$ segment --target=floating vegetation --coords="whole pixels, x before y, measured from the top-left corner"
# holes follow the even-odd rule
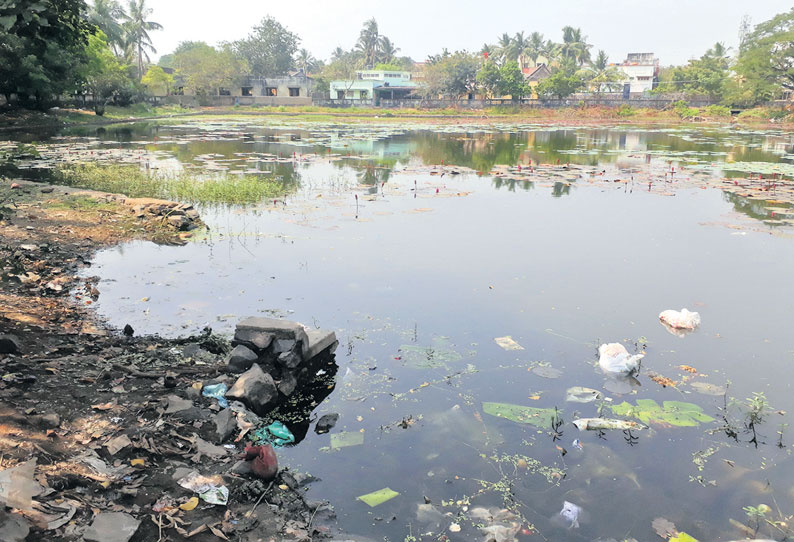
[[[448,337],[434,337],[431,346],[403,345],[400,346],[401,357],[406,366],[417,369],[429,369],[442,368],[449,369],[448,364],[457,362],[463,359],[462,355],[454,349]]]
[[[705,414],[700,406],[690,403],[678,401],[664,401],[662,406],[652,399],[637,399],[636,406],[626,402],[608,407],[617,415],[635,417],[646,423],[654,423],[680,427],[695,427],[703,423],[713,422],[714,418]]]
[[[562,411],[552,408],[537,408],[505,403],[489,402],[483,402],[482,407],[484,412],[489,415],[504,418],[519,423],[531,425],[541,428],[550,428],[554,420]]]

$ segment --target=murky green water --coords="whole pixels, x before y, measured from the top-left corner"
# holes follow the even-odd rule
[[[546,540],[657,539],[650,522],[662,516],[701,541],[742,539],[729,518],[753,525],[742,507],[770,504],[770,521],[794,514],[794,472],[790,457],[791,367],[793,362],[794,242],[789,206],[702,187],[703,179],[791,173],[792,137],[786,133],[716,129],[502,126],[351,126],[310,123],[261,127],[249,122],[139,126],[69,134],[49,142],[113,153],[164,168],[193,167],[224,171],[271,171],[294,181],[297,192],[284,201],[245,208],[201,208],[210,233],[182,248],[133,242],[99,254],[89,273],[101,276],[99,312],[112,323],[146,333],[183,334],[208,325],[228,333],[243,315],[275,315],[338,331],[336,390],[316,408],[317,415],[338,411],[341,419],[331,435],[308,434],[298,446],[280,451],[281,462],[320,477],[309,497],[330,499],[348,532],[395,541],[429,532],[456,540],[481,540],[476,507],[508,508],[515,514],[503,522],[511,536],[510,519]],[[646,400],[692,402],[714,420],[680,427],[655,421],[642,431],[580,431],[570,422],[578,417],[613,416],[612,406]],[[596,364],[596,348],[603,342],[623,342],[630,351],[646,349],[643,369],[634,386],[606,378]],[[482,404],[493,402],[557,410],[556,417],[531,426],[488,414]],[[682,339],[671,334],[657,321],[660,311],[685,307],[702,314],[702,327]],[[769,401],[753,444],[741,403],[759,391]],[[588,512],[578,529],[565,529],[554,519],[567,500]],[[567,387],[584,386],[600,390],[608,400],[586,404],[565,402]],[[388,487],[400,495],[372,509],[355,497]],[[535,173],[520,180],[490,176],[493,167],[522,165],[523,173],[541,163]],[[524,350],[504,350],[493,339],[510,335]],[[676,387],[660,387],[651,376],[672,378]],[[358,444],[338,448],[341,431]],[[759,538],[785,536],[767,525]],[[717,387],[728,387],[727,395],[708,395]],[[460,533],[446,531],[452,522],[461,526]]]

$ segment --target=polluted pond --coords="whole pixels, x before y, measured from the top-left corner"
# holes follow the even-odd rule
[[[780,270],[794,267],[794,197],[788,164],[794,145],[789,133],[719,128],[552,126],[501,123],[353,125],[261,120],[253,116],[62,133],[35,141],[16,163],[15,175],[42,178],[45,171],[86,162],[139,168],[146,176],[178,171],[219,179],[249,175],[281,180],[286,192],[243,205],[193,204],[206,226],[180,247],[133,241],[98,253],[83,275],[99,293],[93,298],[64,293],[118,330],[129,324],[134,331],[26,358],[3,353],[2,400],[15,408],[9,423],[37,434],[23,445],[30,457],[8,453],[0,463],[4,506],[0,527],[53,539],[102,539],[111,523],[128,540],[318,540],[648,541],[657,540],[787,540],[794,507],[788,412],[794,412],[785,374],[793,358],[789,340],[794,287]],[[47,250],[37,245],[7,263],[13,284],[34,272]],[[20,398],[28,393],[41,403],[34,410]],[[74,372],[75,390],[58,380]],[[57,406],[56,394],[68,396],[69,408]],[[9,142],[0,152],[17,153],[17,142]]]

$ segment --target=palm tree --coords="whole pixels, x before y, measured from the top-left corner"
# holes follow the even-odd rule
[[[517,60],[520,68],[524,67],[526,58],[530,43],[529,39],[524,37],[524,32],[517,32],[513,39],[511,60]]]
[[[359,39],[356,45],[356,50],[362,54],[365,67],[374,68],[377,61],[380,45],[380,38],[378,30],[378,25],[376,20],[373,18],[366,21],[360,33]]]
[[[345,57],[347,53],[345,50],[340,47],[336,47],[333,51],[331,57],[331,61],[336,61],[340,60]]]
[[[148,52],[156,53],[156,49],[152,46],[149,31],[162,30],[163,26],[156,22],[147,20],[148,17],[152,14],[153,10],[146,6],[146,0],[129,0],[128,10],[124,27],[126,42],[137,62],[138,74],[139,80],[142,76],[144,71],[144,64],[149,62]]]
[[[540,56],[543,56],[544,46],[544,42],[543,35],[538,32],[533,32],[529,37],[525,53],[528,58],[532,61],[534,65],[537,65],[537,61]]]
[[[312,72],[316,69],[317,65],[317,60],[307,49],[303,48],[299,50],[295,60],[296,67],[302,70],[306,74]]]
[[[513,41],[511,37],[507,33],[503,33],[499,39],[496,46],[496,51],[497,51],[501,61],[505,61],[509,56]]]
[[[379,39],[379,61],[386,63],[390,63],[393,61],[400,49],[395,47],[389,38],[385,36],[381,36]]]
[[[587,81],[590,89],[598,93],[605,89],[609,91],[620,85],[618,82],[623,78],[621,72],[613,66],[609,66],[608,56],[604,50],[599,50],[596,58],[589,66],[579,70],[578,75]]]
[[[124,38],[122,24],[118,21],[126,19],[126,15],[123,9],[116,0],[94,0],[94,4],[90,9],[88,17],[89,21],[94,24],[106,34],[108,41],[117,57],[122,55],[124,47]]]
[[[722,42],[716,42],[713,47],[706,52],[706,56],[708,56],[717,59],[725,59],[728,55],[729,49],[731,48],[726,48]]]
[[[590,54],[589,49],[593,46],[586,43],[586,37],[583,36],[580,28],[574,28],[570,26],[563,27],[563,42],[560,49],[561,57],[572,60],[577,64],[581,65],[590,61]]]

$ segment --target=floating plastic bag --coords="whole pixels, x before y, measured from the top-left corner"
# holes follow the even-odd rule
[[[608,344],[602,344],[599,348],[599,365],[604,372],[622,374],[632,374],[638,372],[640,364],[640,360],[644,357],[644,353],[630,355],[624,346],[619,343],[610,343]]]
[[[579,522],[583,513],[583,509],[577,505],[574,504],[567,501],[564,501],[562,510],[558,514],[561,521],[568,529],[576,529],[580,527]]]
[[[220,407],[224,408],[228,408],[228,402],[225,395],[228,389],[226,383],[220,383],[212,385],[205,386],[202,391],[202,396],[207,397],[216,398]]]
[[[659,319],[663,325],[667,328],[669,332],[678,336],[683,336],[688,332],[694,331],[700,325],[701,321],[699,313],[695,312],[691,312],[684,307],[681,311],[669,310],[665,310],[659,314]]]
[[[281,447],[287,444],[294,443],[295,439],[294,436],[286,426],[281,421],[276,421],[265,427],[259,429],[251,434],[253,442],[262,443],[270,443],[275,447]]]

